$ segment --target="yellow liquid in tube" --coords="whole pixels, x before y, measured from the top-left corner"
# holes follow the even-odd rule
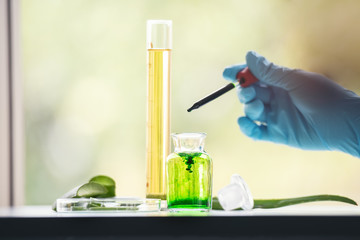
[[[165,166],[165,162],[170,150],[170,73],[171,49],[148,49],[147,56],[148,79],[147,120],[147,147],[146,151],[147,167],[146,198],[155,198],[166,199]]]

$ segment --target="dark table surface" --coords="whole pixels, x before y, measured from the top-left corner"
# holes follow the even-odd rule
[[[0,208],[0,239],[158,239],[252,239],[360,239],[360,208],[351,206],[316,206],[300,205],[275,209],[255,209],[251,211],[212,211],[208,213],[172,213],[165,211],[150,213],[57,213],[52,211],[50,206],[29,206],[9,208]]]

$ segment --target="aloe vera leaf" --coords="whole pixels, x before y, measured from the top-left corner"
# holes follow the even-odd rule
[[[106,187],[98,183],[93,182],[89,182],[81,186],[78,190],[76,194],[76,197],[82,197],[86,198],[93,197],[97,197],[101,195],[104,195],[108,193],[108,191]]]
[[[275,199],[258,199],[254,200],[254,208],[263,208],[261,209],[277,208],[287,206],[304,203],[322,201],[334,201],[346,203],[354,205],[358,204],[353,200],[349,198],[341,196],[335,195],[311,195],[313,196],[308,196],[295,198]],[[217,197],[213,197],[213,205],[212,209],[217,210],[223,210],[223,209],[220,204]],[[235,210],[241,210],[243,209],[239,208]]]
[[[354,205],[358,204],[353,200],[349,198],[341,196],[335,195],[311,195],[313,196],[308,196],[295,198],[277,199],[268,199],[260,200],[262,199],[254,200],[254,208],[276,208],[281,207],[298,204],[311,202],[324,201],[334,201],[346,203]]]
[[[89,210],[94,211],[135,211],[139,209],[135,207],[131,209],[130,209],[126,207],[90,207]]]
[[[99,198],[114,197],[115,195],[115,181],[111,178],[107,176],[103,175],[97,175],[89,180],[89,183],[84,184],[76,187],[66,193],[62,196],[59,198],[69,198],[90,197],[95,197]],[[52,209],[56,212],[56,200],[52,205]]]
[[[76,197],[76,194],[78,190],[82,185],[80,185],[72,189],[60,197],[61,198],[72,198]],[[52,208],[55,212],[56,210],[56,200],[55,200],[52,205]]]
[[[111,178],[107,176],[103,175],[97,175],[89,180],[89,182],[93,182],[96,183],[103,185],[106,189],[107,187],[108,192],[105,194],[97,196],[98,197],[103,198],[110,197],[114,197],[115,195],[115,181]]]

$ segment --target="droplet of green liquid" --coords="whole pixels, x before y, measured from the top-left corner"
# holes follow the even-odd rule
[[[185,163],[187,167],[186,170],[190,172],[188,173],[192,173],[193,171],[191,170],[193,163],[194,165],[194,160],[192,160],[196,157],[199,157],[202,153],[197,152],[193,153],[186,153],[182,152],[184,153],[178,153],[178,155],[182,158],[184,163]]]

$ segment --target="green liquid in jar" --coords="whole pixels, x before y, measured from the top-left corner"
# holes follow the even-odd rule
[[[167,160],[167,199],[168,209],[173,209],[206,210],[211,210],[212,188],[212,162],[210,156],[203,152],[181,152],[179,153],[174,153],[170,154]]]

